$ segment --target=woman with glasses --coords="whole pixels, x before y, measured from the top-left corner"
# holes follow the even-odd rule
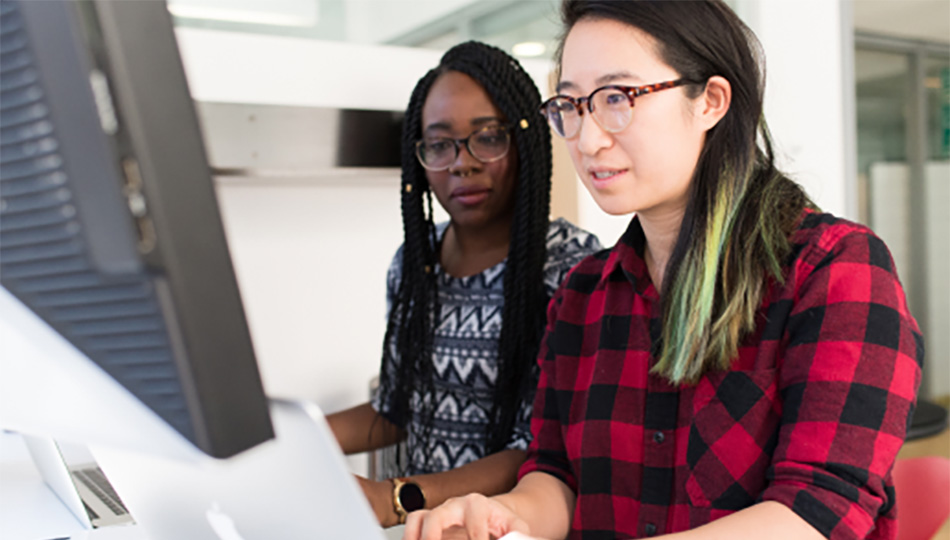
[[[393,260],[388,277],[389,322],[384,342],[379,392],[372,402],[329,416],[330,425],[346,453],[368,451],[406,440],[406,463],[400,464],[404,477],[382,482],[360,481],[382,525],[401,523],[408,512],[435,506],[450,497],[475,492],[493,495],[511,488],[530,439],[530,409],[538,375],[536,357],[548,301],[570,267],[601,247],[596,237],[561,219],[549,221],[552,158],[549,127],[536,112],[541,98],[533,82],[518,62],[497,48],[473,41],[450,48],[438,65],[418,82],[406,111],[403,134],[402,210],[405,239]],[[448,223],[433,223],[432,196],[450,217]]]
[[[613,249],[584,260],[571,271],[549,305],[547,330],[538,356],[541,370],[532,419],[533,440],[513,491],[493,498],[470,495],[409,519],[404,538],[433,540],[450,527],[475,540],[517,532],[541,538],[635,538],[662,535],[685,539],[815,539],[896,538],[897,514],[891,468],[905,436],[921,375],[922,335],[910,313],[888,249],[868,228],[819,212],[799,186],[775,168],[762,111],[763,80],[755,37],[722,1],[565,0],[561,9],[566,31],[560,48],[558,93],[540,108],[555,131],[565,139],[578,174],[601,208],[611,214],[637,213]]]

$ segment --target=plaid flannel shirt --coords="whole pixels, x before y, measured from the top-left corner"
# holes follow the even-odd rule
[[[920,380],[923,355],[923,338],[909,311],[889,253],[883,242],[865,227],[827,215],[807,211],[792,238],[793,252],[784,268],[785,284],[770,283],[754,332],[743,343],[729,371],[706,374],[697,384],[676,386],[648,372],[656,360],[650,353],[659,336],[660,302],[642,257],[645,236],[636,217],[615,247],[587,258],[573,269],[549,305],[547,332],[538,355],[541,373],[532,422],[534,439],[518,478],[539,470],[559,478],[577,494],[570,539],[637,538],[690,529],[768,499],[785,504],[830,539],[896,538],[896,512],[891,468],[904,439]]]

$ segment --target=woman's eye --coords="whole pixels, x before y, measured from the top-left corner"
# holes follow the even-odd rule
[[[435,153],[440,153],[448,151],[453,144],[449,142],[444,140],[437,140],[435,141],[431,141],[426,143],[426,147],[428,151]]]
[[[485,145],[495,145],[502,144],[505,139],[504,134],[500,132],[492,132],[488,133],[483,133],[477,137],[477,143]]]
[[[570,101],[566,100],[557,100],[552,103],[553,107],[555,111],[563,114],[573,112],[575,111],[575,107]]]
[[[627,101],[627,97],[620,93],[614,93],[608,94],[605,98],[605,103],[610,106],[613,106],[625,104]]]

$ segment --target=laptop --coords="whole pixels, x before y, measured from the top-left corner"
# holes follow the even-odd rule
[[[91,446],[90,450],[138,524],[152,540],[286,540],[318,538],[384,540],[401,537],[401,531],[383,532],[357,482],[349,471],[343,455],[319,408],[310,402],[271,399],[271,414],[277,437],[226,460],[213,459],[195,450],[194,460],[185,460],[125,450]]]
[[[67,459],[61,446],[50,437],[22,434],[22,438],[42,479],[67,508],[86,529],[90,529],[116,525],[126,525],[134,522],[126,507],[101,470],[95,463],[87,461],[92,457],[82,456],[78,464],[72,459]],[[76,451],[72,450],[72,456],[76,456]]]

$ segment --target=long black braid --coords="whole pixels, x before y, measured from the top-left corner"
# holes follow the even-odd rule
[[[457,45],[445,53],[438,66],[421,78],[413,92],[405,115],[402,139],[402,207],[404,239],[401,283],[391,308],[383,350],[382,387],[394,393],[382,399],[393,404],[393,416],[408,420],[414,412],[421,412],[424,430],[419,435],[426,460],[430,459],[428,443],[437,402],[434,395],[433,334],[439,308],[435,267],[438,257],[436,232],[432,215],[432,196],[424,169],[415,157],[415,143],[422,135],[422,109],[431,87],[440,75],[449,71],[462,72],[477,81],[509,122],[527,121],[513,127],[513,150],[518,154],[518,178],[515,194],[515,207],[504,279],[503,324],[499,339],[497,379],[487,432],[486,455],[503,449],[510,438],[522,399],[529,399],[534,389],[534,368],[538,346],[544,330],[547,297],[543,282],[543,268],[546,256],[545,244],[549,218],[552,159],[549,128],[538,113],[540,95],[533,81],[517,61],[498,48],[474,41]],[[429,398],[422,403],[409,403],[414,391]],[[395,358],[399,369],[391,374],[384,366]]]

